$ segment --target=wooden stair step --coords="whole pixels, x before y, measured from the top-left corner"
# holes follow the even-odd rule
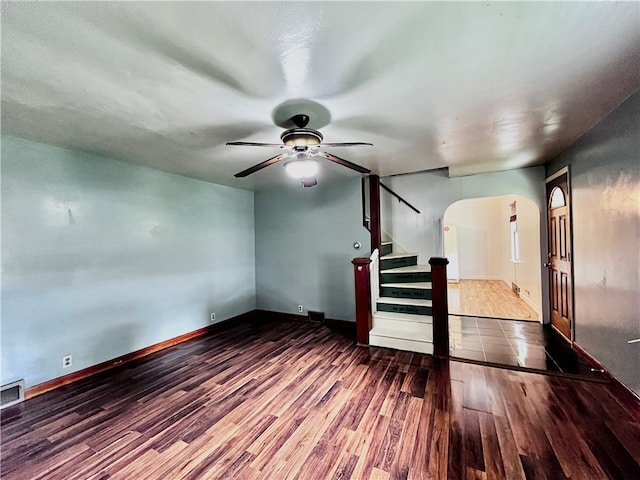
[[[383,303],[405,305],[425,306],[432,307],[432,300],[414,299],[407,299],[391,297],[381,297],[378,299],[378,303]]]
[[[431,300],[423,299],[412,299],[389,297],[380,297],[377,302],[377,311],[383,312],[381,311],[400,313],[407,313],[421,315],[432,315],[432,304]]]
[[[380,284],[381,287],[400,288],[428,289],[432,288],[431,282],[410,282],[406,283],[384,283]]]
[[[432,299],[432,291],[430,287],[414,287],[415,283],[407,282],[396,286],[381,285],[380,290],[380,296],[386,297],[408,299]]]
[[[416,257],[419,255],[415,253],[407,253],[401,252],[399,253],[392,253],[379,257],[382,259],[392,259],[399,258],[412,257]]]
[[[422,265],[416,264],[418,265],[413,265],[409,266],[393,268],[384,270],[381,270],[381,273],[409,273],[426,272],[431,273],[430,265]]]
[[[407,322],[432,323],[432,317],[430,316],[401,313],[380,311],[374,314],[374,319],[395,320]]]
[[[429,354],[433,354],[433,343],[429,341],[419,339],[407,338],[399,338],[395,336],[388,336],[384,330],[377,334],[372,330],[369,336],[369,345],[394,349],[398,350]]]

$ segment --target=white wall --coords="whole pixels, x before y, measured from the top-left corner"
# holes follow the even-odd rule
[[[510,287],[513,282],[521,288],[520,296],[540,315],[542,310],[542,285],[540,264],[540,213],[535,203],[527,198],[519,195],[501,196],[461,200],[449,206],[444,215],[444,225],[454,225],[458,233],[459,269],[461,279],[479,279],[502,280]],[[520,248],[520,260],[516,263],[511,260],[510,223],[511,210],[509,205],[516,201],[517,220]]]
[[[517,204],[517,224],[520,249],[520,259],[518,263],[508,265],[508,271],[507,282],[517,284],[520,288],[520,297],[532,307],[540,315],[542,310],[542,275],[546,279],[547,274],[546,270],[541,270],[542,260],[540,237],[546,237],[546,227],[540,223],[545,217],[540,211],[535,203],[528,199],[518,196],[503,197],[507,205],[503,205],[503,218],[508,218],[510,211],[509,204],[516,200]],[[504,222],[505,235],[510,231],[508,223]]]
[[[444,215],[444,225],[452,225],[456,227],[458,248],[460,279],[481,279],[502,280],[505,275],[504,268],[508,260],[509,247],[504,238],[504,219],[501,215],[502,202],[495,197],[464,200],[456,202],[448,207]]]
[[[2,207],[2,317],[1,321],[2,385],[23,377],[27,387],[85,368],[208,325],[211,311],[216,313],[218,321],[255,309],[254,193],[189,179],[106,158],[9,137],[2,137]],[[73,367],[62,370],[62,356],[73,355]]]

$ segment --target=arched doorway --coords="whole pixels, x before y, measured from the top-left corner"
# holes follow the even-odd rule
[[[533,201],[521,195],[500,196],[460,200],[450,205],[445,212],[443,220],[445,256],[449,259],[449,312],[453,314],[538,321],[542,320],[542,287],[540,263],[540,211]]]

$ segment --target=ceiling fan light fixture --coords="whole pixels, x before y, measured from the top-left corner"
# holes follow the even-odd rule
[[[306,128],[296,128],[287,130],[281,134],[281,139],[285,145],[292,147],[300,146],[317,145],[321,143],[323,139],[323,137],[321,133],[315,130]]]
[[[300,179],[314,177],[318,170],[319,165],[316,160],[307,158],[302,160],[293,160],[285,163],[284,166],[287,174],[293,178]]]

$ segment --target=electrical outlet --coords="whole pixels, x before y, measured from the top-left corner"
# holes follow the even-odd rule
[[[62,367],[64,368],[68,368],[72,366],[72,355],[67,355],[69,356],[64,356],[62,359]]]
[[[298,305],[298,312],[301,313],[303,312],[303,305]]]
[[[213,311],[210,315],[210,322],[214,322],[216,318],[216,313],[214,312]]]

